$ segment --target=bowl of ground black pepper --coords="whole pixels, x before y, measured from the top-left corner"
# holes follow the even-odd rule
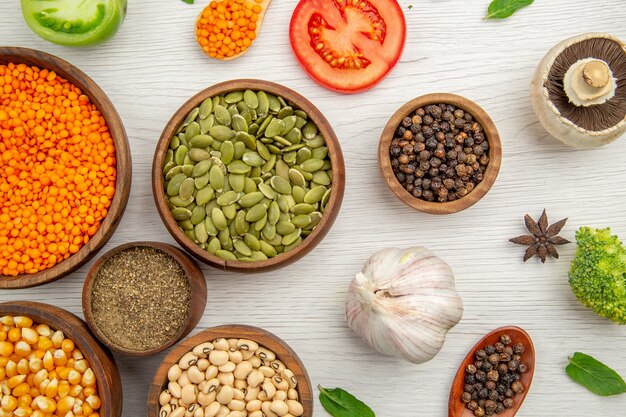
[[[96,337],[113,351],[133,356],[148,356],[164,350],[183,338],[197,325],[205,309],[207,295],[205,278],[197,264],[181,250],[171,245],[155,242],[133,242],[116,247],[108,252],[95,263],[89,272],[83,287],[83,311],[87,324]]]
[[[436,93],[422,96],[408,102],[397,110],[386,125],[379,142],[379,161],[382,174],[387,184],[398,198],[407,205],[420,211],[436,214],[449,214],[461,211],[475,204],[490,190],[498,174],[502,156],[500,137],[494,122],[479,105],[461,96],[445,93]]]

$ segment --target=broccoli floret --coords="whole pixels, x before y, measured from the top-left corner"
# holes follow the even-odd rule
[[[611,235],[610,229],[595,229],[583,226],[576,234],[578,248],[569,273],[569,282],[575,296],[587,307],[592,309],[599,315],[622,325],[626,324],[626,249],[617,236]]]

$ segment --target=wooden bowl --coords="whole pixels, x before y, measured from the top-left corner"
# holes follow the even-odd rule
[[[302,417],[313,417],[312,386],[307,372],[303,364],[295,352],[281,339],[268,331],[255,327],[245,325],[231,324],[207,329],[182,342],[168,354],[156,372],[149,390],[148,401],[148,417],[159,417],[160,406],[159,401],[159,395],[167,386],[168,381],[167,374],[170,367],[178,362],[182,356],[199,344],[212,341],[219,338],[241,338],[251,340],[274,352],[277,358],[289,369],[293,372],[298,382],[296,389],[299,395],[299,401],[302,405],[304,410]]]
[[[49,325],[51,329],[62,331],[66,337],[70,338],[80,350],[88,361],[96,376],[98,392],[102,405],[98,412],[101,417],[122,417],[122,383],[115,360],[109,351],[98,342],[91,334],[84,321],[68,311],[48,304],[23,301],[0,303],[0,316],[9,315],[15,316],[20,315],[30,317],[34,322]]]
[[[476,203],[490,190],[496,179],[501,165],[502,155],[500,136],[494,123],[487,113],[477,104],[461,96],[445,93],[434,93],[415,98],[402,106],[395,112],[387,124],[382,133],[379,145],[379,163],[382,174],[388,186],[403,203],[417,210],[433,214],[449,214],[458,212],[468,208]],[[489,155],[490,161],[485,172],[483,181],[464,197],[451,202],[431,202],[413,197],[397,180],[392,168],[389,152],[394,135],[403,118],[421,107],[440,103],[451,104],[471,114],[483,127],[486,138],[490,146]]]
[[[132,242],[115,247],[97,260],[89,271],[84,283],[82,295],[82,306],[85,319],[92,332],[99,340],[113,351],[118,353],[135,356],[149,356],[165,350],[186,336],[197,325],[205,310],[207,298],[206,281],[200,267],[183,251],[171,245],[157,242]],[[92,309],[92,291],[94,279],[101,265],[116,254],[133,247],[147,247],[154,248],[166,253],[176,260],[185,272],[187,276],[191,292],[191,299],[190,306],[184,327],[166,343],[154,349],[142,351],[130,350],[111,342],[101,331],[97,326],[94,319]]]
[[[152,169],[152,187],[156,205],[161,218],[169,232],[180,245],[200,261],[221,269],[242,272],[257,272],[271,270],[288,265],[302,258],[321,242],[330,229],[340,210],[345,188],[345,166],[342,152],[338,139],[326,118],[310,101],[287,87],[267,81],[248,79],[239,79],[216,84],[198,93],[181,106],[167,124],[158,142],[155,152]],[[329,156],[331,160],[333,177],[331,197],[322,218],[311,234],[299,245],[291,251],[266,260],[251,262],[225,260],[209,253],[198,246],[181,230],[170,212],[164,190],[164,177],[162,171],[166,152],[172,137],[189,112],[207,98],[237,90],[260,90],[281,96],[286,100],[294,103],[308,114],[309,118],[316,123],[320,132],[325,138]]]
[[[473,417],[474,413],[467,408],[465,404],[461,402],[461,396],[464,391],[465,379],[465,368],[474,361],[474,356],[476,351],[483,348],[488,345],[492,345],[499,341],[502,335],[507,334],[511,337],[512,344],[521,343],[525,346],[525,351],[521,354],[522,362],[528,366],[527,372],[521,374],[520,382],[524,385],[524,392],[514,395],[514,406],[497,415],[500,417],[513,417],[517,412],[521,406],[530,388],[532,382],[535,366],[535,351],[533,343],[529,335],[521,328],[514,326],[506,326],[494,330],[486,335],[476,343],[469,352],[461,364],[457,372],[453,381],[450,393],[448,411],[449,417]]]
[[[129,197],[131,181],[131,159],[129,146],[126,133],[119,115],[110,100],[95,82],[79,69],[67,62],[57,57],[44,52],[25,48],[11,47],[0,47],[0,64],[17,63],[32,65],[54,71],[59,75],[79,88],[99,110],[107,123],[116,148],[117,171],[116,190],[107,214],[94,236],[72,256],[50,268],[33,274],[23,274],[16,276],[10,276],[0,275],[0,288],[4,289],[32,287],[54,281],[74,271],[90,260],[106,243],[115,231],[121,219]]]

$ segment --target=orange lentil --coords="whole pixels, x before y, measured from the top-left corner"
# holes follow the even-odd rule
[[[9,64],[0,66],[0,199],[0,260],[0,274],[13,276],[25,273],[35,273],[51,267],[76,253],[96,232],[105,216],[115,192],[116,172],[115,146],[105,121],[99,111],[78,88],[52,71],[24,65]]]
[[[260,14],[263,10],[261,6],[262,0],[229,0],[217,1],[213,0],[207,5],[198,18],[196,25],[196,40],[206,55],[219,59],[226,59],[242,53],[250,46],[256,37],[257,22]]]

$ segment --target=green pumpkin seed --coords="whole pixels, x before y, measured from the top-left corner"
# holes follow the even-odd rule
[[[177,165],[182,165],[186,156],[187,156],[188,150],[187,146],[183,145],[180,145],[176,150],[175,154],[174,159]]]
[[[240,131],[236,133],[236,138],[244,144],[246,148],[253,150],[256,150],[258,145],[256,140],[251,134],[241,131]]]
[[[187,115],[183,122],[183,126],[187,126],[194,121],[197,117],[199,113],[200,109],[197,107],[196,107]]]
[[[213,142],[213,138],[211,136],[203,134],[199,134],[201,135],[194,136],[189,142],[190,146],[194,148],[206,148],[210,146]]]
[[[198,243],[196,238],[194,230],[193,229],[191,230],[184,230],[185,235],[187,235],[194,243]]]
[[[273,138],[278,135],[282,132],[285,126],[284,122],[280,119],[272,119],[271,121],[265,130],[264,135],[268,138]]]
[[[279,147],[291,146],[291,142],[280,136],[277,135],[272,138],[275,143],[274,144]]]
[[[287,180],[282,177],[278,176],[273,176],[270,180],[270,184],[275,191],[280,193],[283,194],[290,194],[292,189],[291,184]]]
[[[240,253],[245,256],[250,256],[252,255],[252,251],[244,241],[240,239],[236,239],[233,243],[234,248]]]
[[[195,187],[198,191],[204,188],[208,185],[210,179],[209,176],[208,172],[203,175],[194,179]]]
[[[237,205],[233,203],[233,204],[226,205],[222,207],[222,210],[224,214],[227,219],[231,220],[235,219],[237,212]]]
[[[296,248],[302,241],[302,237],[298,236],[298,237],[295,241],[288,245],[285,245],[284,248],[284,252],[286,253]],[[303,232],[304,234],[304,231]]]
[[[269,115],[261,122],[260,123],[259,128],[257,132],[257,138],[261,136],[265,131],[274,118],[274,116],[270,115]]]
[[[293,145],[283,148],[283,152],[292,152],[297,151],[306,146],[304,143],[301,143]]]
[[[194,137],[200,134],[200,124],[194,121],[189,124],[185,131],[185,136],[187,140],[189,140]]]
[[[205,149],[196,148],[192,148],[188,153],[189,158],[194,162],[199,162],[204,160],[208,160],[211,156]]]
[[[253,136],[254,136],[257,134],[259,127],[259,125],[255,122],[250,124],[249,123],[248,133]]]
[[[306,140],[314,140],[318,133],[318,127],[313,123],[309,121],[303,126],[302,130],[302,134]]]
[[[285,106],[279,110],[277,117],[280,119],[283,119],[292,115],[293,113],[293,108],[289,106]],[[279,100],[281,99],[280,97]]]
[[[200,133],[202,134],[206,134],[214,125],[214,121],[215,121],[213,113],[206,118],[206,119],[202,120],[201,119],[199,123],[200,127]]]
[[[247,133],[248,131],[248,124],[246,120],[243,116],[242,116],[238,114],[232,116],[232,128],[237,132],[238,132],[242,131]]]
[[[198,242],[202,243],[206,243],[209,237],[208,232],[207,234],[206,228],[204,222],[201,222],[196,225],[194,229],[195,234],[198,241]]]
[[[308,118],[308,116],[306,112],[300,109],[296,109],[295,111],[294,109],[294,114],[300,118],[306,121]]]
[[[257,189],[258,189],[256,184],[255,181],[250,178],[245,178],[244,193],[247,194],[252,193],[257,191]]]
[[[178,222],[179,227],[183,230],[192,230],[194,229],[194,225],[192,224],[190,220],[184,220]]]
[[[234,156],[234,146],[232,142],[230,141],[224,141],[221,146],[220,149],[220,158],[224,164],[229,164],[232,160]]]
[[[296,120],[297,122],[297,116],[291,115],[293,116],[284,117],[286,118],[282,119],[284,124],[284,127],[280,134],[282,136],[284,136],[292,130],[295,126]]]
[[[237,213],[233,223],[234,223],[235,227],[235,231],[236,231],[238,235],[243,235],[247,233],[249,229],[249,223],[245,220],[246,212],[243,210],[239,210]]]
[[[188,177],[192,176],[194,165],[192,164],[186,164],[182,166],[182,171],[184,175]]]
[[[230,237],[230,232],[228,228],[228,227],[219,232],[217,236],[220,241],[222,247],[226,250],[230,250],[232,247],[232,240]]]
[[[278,222],[280,214],[280,209],[277,202],[276,201],[272,201],[269,206],[268,211],[268,222],[273,225],[274,225]]]
[[[207,118],[212,112],[213,106],[212,98],[206,98],[201,104],[199,108],[199,114],[198,114],[201,120],[203,120]]]
[[[228,109],[220,105],[218,105],[214,107],[213,112],[215,116],[215,121],[220,125],[226,126],[230,126],[232,119],[232,118],[231,114]]]
[[[204,175],[210,171],[208,170],[212,167],[212,162],[209,160],[204,160],[199,162],[198,162],[194,167],[192,171],[192,176],[195,177],[199,177]]]
[[[259,105],[259,100],[257,96],[257,94],[250,90],[246,90],[243,95],[243,98],[246,104],[252,109],[257,109]]]
[[[177,175],[182,173],[183,171],[183,167],[181,166],[175,166],[169,170],[165,176],[165,180],[168,181],[175,177]]]
[[[291,244],[295,242],[300,236],[301,232],[301,231],[300,227],[293,231],[293,232],[282,237],[282,240],[281,244],[286,246]]]
[[[209,131],[210,136],[217,140],[221,142],[228,140],[230,140],[235,136],[235,132],[227,126],[217,125],[212,127]]]
[[[275,195],[274,191],[271,186],[265,183],[261,183],[258,187],[259,191],[267,198],[270,199],[274,199],[274,195]]]
[[[167,186],[166,193],[170,196],[174,196],[179,194],[179,190],[182,183],[187,177],[182,173],[178,173],[180,174],[175,175],[169,182]]]
[[[285,221],[280,221],[276,223],[276,230],[279,235],[283,236],[288,234],[292,232],[296,229],[296,227],[293,223]],[[305,227],[303,226],[298,226],[301,227]]]
[[[213,237],[208,243],[207,248],[207,252],[214,254],[219,250],[221,250],[221,244],[217,238]]]
[[[234,91],[229,93],[224,96],[224,101],[229,104],[233,104],[239,102],[243,99],[243,95],[244,96],[242,91]]]
[[[269,109],[269,100],[267,94],[263,91],[258,91],[257,94],[258,102],[258,106],[256,109],[258,114],[260,115],[264,115],[268,113]]]
[[[286,139],[292,144],[298,144],[301,142],[302,136],[301,131],[296,127],[295,127],[289,131],[285,136],[285,140]]]
[[[304,198],[307,191],[303,188],[299,186],[293,186],[292,191],[292,196],[294,199],[296,203],[302,203],[304,202]]]
[[[266,215],[268,208],[264,203],[259,203],[250,208],[246,214],[246,221],[251,222],[255,222],[266,216]]]
[[[220,192],[224,189],[225,176],[219,166],[213,165],[209,172],[210,180],[210,184],[213,189]]]
[[[279,159],[276,163],[276,176],[277,174],[280,178],[281,177],[287,181],[289,180],[289,167],[285,161]]]
[[[286,152],[283,149],[283,161],[284,161],[290,166],[294,164],[296,157],[296,151]]]
[[[232,104],[228,106],[227,109],[228,110],[230,115],[232,120],[232,116],[239,114],[238,106],[236,104]],[[232,121],[231,119],[231,123],[232,125]]]
[[[179,207],[175,207],[175,208],[171,210],[172,216],[173,216],[175,220],[180,221],[185,220],[189,220],[192,214],[193,213],[189,210],[185,208]]]
[[[166,155],[164,160],[164,164],[166,165],[172,163],[172,164],[174,163],[173,158],[174,160],[174,152],[171,148],[166,151]],[[166,172],[165,168],[164,170],[164,174]]]
[[[265,215],[260,219],[255,222],[254,221],[253,228],[256,233],[259,233],[264,227],[267,222],[267,216]]]
[[[269,151],[265,144],[261,142],[257,142],[256,145],[257,151],[261,156],[261,157],[267,161],[269,161],[272,155]]]
[[[268,222],[267,222],[264,227],[261,233],[262,238],[267,241],[269,241],[273,240],[276,236],[276,230],[275,226]]]
[[[296,215],[301,214],[309,214],[315,211],[315,206],[311,204],[305,203],[298,203],[289,210]]]
[[[219,232],[219,231],[215,225],[210,217],[206,217],[204,222],[207,233],[211,236],[216,236]]]
[[[313,204],[317,203],[322,200],[323,197],[327,190],[326,187],[322,186],[317,186],[309,190],[304,197],[304,202],[309,204]]]
[[[174,150],[178,148],[180,145],[180,140],[177,136],[173,136],[170,142],[169,148],[171,149],[169,150]]]
[[[168,201],[174,206],[179,207],[185,207],[189,205],[194,202],[194,198],[193,196],[185,200],[181,199],[179,195],[171,197],[170,197]]]
[[[291,222],[294,226],[299,228],[303,228],[307,226],[311,223],[312,220],[309,214],[300,214],[295,216],[291,219]]]
[[[320,203],[322,208],[322,213],[325,212],[326,207],[330,199],[331,193],[331,189],[329,188],[324,195]]]
[[[279,206],[279,208],[281,211],[281,212],[285,213],[289,212],[289,205],[285,196],[281,195],[277,195],[276,200]]]
[[[166,163],[165,164],[162,171],[164,175],[168,175],[166,174],[173,168],[177,166],[173,160]],[[172,152],[170,149],[168,152]]]
[[[306,141],[306,145],[311,148],[316,148],[324,145],[325,144],[325,140],[321,135],[317,135],[314,139],[308,140]]]
[[[325,146],[321,146],[321,147],[313,149],[312,152],[312,158],[316,159],[320,159],[324,160],[327,157],[328,153],[328,148]]]
[[[262,240],[258,243],[260,243],[260,250],[267,256],[271,258],[277,256],[277,252],[275,248],[266,242]]]
[[[240,194],[234,191],[228,191],[223,194],[217,198],[217,201],[218,205],[222,206],[226,206],[235,203],[239,200],[240,196]]]
[[[280,155],[282,154],[282,150],[276,146],[272,144],[268,144],[267,147],[269,151],[273,154]]]
[[[216,228],[220,231],[225,230],[228,226],[227,219],[221,209],[217,208],[213,208],[211,214],[211,219]]]
[[[228,177],[228,181],[233,191],[238,192],[236,193],[242,192],[244,191],[245,183],[245,176],[241,174],[230,174]]]
[[[221,250],[216,250],[214,254],[219,257],[225,260],[236,261],[237,259],[237,257],[232,253],[226,250],[219,249]]]
[[[251,151],[243,154],[242,159],[244,163],[250,166],[255,167],[261,166],[265,164],[265,161],[258,152]]]
[[[246,151],[247,150],[246,145],[242,142],[235,142],[234,145],[234,154],[233,159],[237,160],[241,158]]]
[[[275,154],[271,154],[271,156],[269,160],[262,166],[261,171],[264,173],[271,173],[271,172],[274,168],[277,161],[277,157]]]
[[[246,174],[251,171],[251,167],[242,161],[238,160],[231,162],[227,167],[227,168],[230,173],[239,174]]]
[[[255,251],[259,251],[261,246],[259,240],[253,235],[249,233],[246,233],[244,237],[245,242],[251,250]]]
[[[257,192],[252,192],[244,195],[240,198],[239,203],[240,206],[244,208],[249,208],[257,204],[263,200],[264,196],[261,192],[255,191]]]
[[[322,169],[322,168],[324,164],[324,160],[320,159],[312,159],[314,158],[304,161],[301,165],[300,163],[300,168],[307,172],[314,172],[319,170]]]
[[[197,204],[200,205],[204,205],[208,203],[213,199],[214,193],[214,189],[210,187],[206,187],[199,190],[195,198]]]
[[[312,181],[316,183],[317,184],[327,186],[331,183],[331,179],[325,171],[318,171],[313,174],[313,176]]]
[[[301,148],[297,153],[296,159],[296,163],[299,165],[303,163],[305,161],[310,159],[312,155],[312,153],[311,149],[307,148]]]
[[[309,215],[311,219],[311,223],[307,226],[305,227],[308,229],[312,229],[316,226],[318,225],[321,220],[322,216],[323,216],[321,212],[314,212]]]
[[[313,173],[307,172],[303,170],[302,169],[301,167],[296,165],[292,168],[298,171],[304,176],[305,180],[309,181],[312,180],[313,176]]]
[[[191,223],[195,226],[204,221],[205,217],[206,217],[205,208],[204,206],[196,206],[192,211],[192,213],[190,219]]]
[[[304,177],[300,171],[293,169],[289,169],[288,173],[290,181],[294,184],[300,187],[305,187],[306,185],[306,181]]]
[[[217,166],[222,172],[225,176],[227,173],[227,169],[225,164],[217,157],[212,157],[210,160],[214,166]]]
[[[272,113],[276,114],[280,110],[281,106],[280,102],[278,101],[277,97],[271,94],[267,94],[268,102],[268,109],[270,113]]]

